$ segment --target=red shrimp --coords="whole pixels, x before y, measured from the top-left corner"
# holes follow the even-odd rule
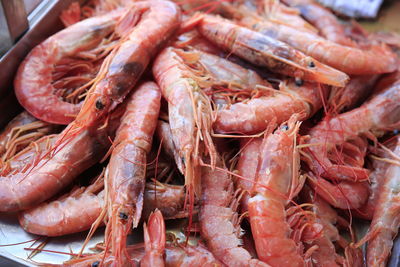
[[[248,212],[248,201],[250,198],[249,192],[251,192],[256,178],[257,171],[257,167],[259,163],[259,159],[260,151],[263,140],[262,138],[253,138],[249,140],[245,139],[241,140],[240,146],[241,150],[239,159],[236,167],[238,171],[240,176],[246,179],[240,179],[240,178],[236,180],[236,187],[240,188],[244,191],[243,195],[241,199],[241,209],[242,213]]]
[[[313,33],[303,31],[290,27],[259,18],[245,10],[236,12],[242,12],[240,23],[251,29],[271,38],[274,38],[289,45],[294,48],[313,58],[313,62],[317,60],[331,67],[348,74],[360,75],[386,73],[393,72],[397,67],[397,56],[386,45],[378,45],[372,46],[367,50],[354,47],[344,46],[325,39]],[[337,86],[344,86],[345,83],[340,84],[331,82],[330,84]],[[328,82],[323,80],[312,79],[321,82]],[[342,81],[340,78],[338,81]]]
[[[1,159],[0,161],[5,162],[31,143],[31,142],[35,141],[45,135],[56,132],[57,126],[38,120],[26,112],[22,112],[11,121],[8,124],[0,134],[0,155]]]
[[[354,42],[346,36],[345,31],[342,25],[331,11],[320,4],[316,1],[312,0],[283,0],[284,3],[299,10],[301,15],[308,21],[314,25],[326,39],[345,46],[357,46]]]
[[[199,154],[203,149],[199,146],[204,144],[206,151],[210,154],[213,161],[215,157],[215,148],[210,134],[211,130],[212,112],[210,102],[201,89],[195,74],[186,64],[184,60],[180,55],[186,53],[182,50],[169,47],[160,53],[153,65],[153,74],[162,91],[163,96],[168,102],[169,121],[173,142],[182,163],[176,163],[179,166],[184,168],[179,170],[185,175],[185,184],[188,188],[187,192],[193,201],[194,195],[200,196],[201,187],[200,186]],[[203,142],[199,143],[201,139]]]
[[[161,267],[165,266],[164,259],[163,257],[165,253],[166,233],[164,219],[161,212],[158,210],[151,214],[148,221],[148,225],[144,224],[144,232],[145,252],[145,256],[141,259],[140,264],[141,267]]]
[[[207,167],[203,167],[202,182],[202,199],[199,218],[200,224],[200,232],[202,237],[206,242],[207,246],[216,258],[228,266],[268,266],[268,265],[254,258],[253,260],[249,252],[240,246],[242,242],[240,238],[241,232],[240,224],[236,210],[238,206],[238,200],[234,193],[233,183],[226,169],[222,167],[222,160],[218,158],[217,167],[215,170]]]
[[[104,201],[103,180],[99,178],[91,185],[86,188],[84,187],[78,188],[54,201],[47,203],[43,203],[31,209],[22,212],[19,216],[19,223],[24,230],[30,233],[47,236],[60,236],[83,231],[88,230],[98,217],[99,217],[104,206]]]
[[[296,147],[296,140],[297,134],[300,124],[295,121],[295,115],[287,124],[283,125],[273,133],[266,136],[261,146],[259,160],[256,177],[256,182],[253,187],[252,196],[248,202],[248,209],[252,232],[258,256],[261,260],[272,266],[305,266],[305,262],[301,252],[295,241],[290,238],[291,229],[286,219],[285,207],[298,192],[302,186],[302,182],[299,178],[300,160],[299,153]]]
[[[41,156],[37,158],[33,150],[28,147],[28,152],[34,156],[30,160],[34,162],[19,170],[15,170],[5,177],[1,177],[0,182],[0,211],[15,211],[27,209],[35,206],[51,197],[73,181],[79,174],[100,160],[106,152],[110,144],[107,137],[114,131],[108,127],[101,126],[100,128],[96,127],[91,127],[83,131],[76,135],[61,146],[54,148],[54,145],[47,150],[41,152]],[[52,142],[57,143],[64,135],[68,128],[55,138]],[[46,141],[42,144],[46,145]]]
[[[396,163],[388,167],[380,194],[376,206],[372,221],[367,235],[356,244],[359,246],[368,241],[367,250],[367,265],[372,267],[375,266],[385,266],[391,251],[393,245],[393,241],[398,232],[400,225],[399,193],[400,179],[400,171],[398,159],[400,155],[400,138],[396,136],[397,143],[393,153],[396,155]]]
[[[135,85],[151,60],[178,27],[180,22],[180,12],[177,6],[171,2],[160,0],[154,0],[150,1],[141,1],[133,3],[130,7],[129,11],[123,18],[119,24],[120,30],[125,37],[119,45],[107,58],[103,64],[94,84],[90,89],[81,109],[73,124],[72,129],[86,127],[96,122],[105,116],[118,105],[122,101]]]
[[[175,163],[176,163],[179,170],[184,170],[183,162],[182,161],[177,150],[173,141],[173,137],[169,123],[160,120],[159,119],[158,124],[156,131],[158,137],[162,145],[164,152],[170,157],[174,159],[175,159]]]
[[[71,122],[78,113],[82,104],[75,104],[64,101],[54,93],[56,89],[53,83],[53,73],[58,62],[67,57],[79,55],[79,53],[93,48],[100,44],[105,37],[114,31],[119,17],[123,14],[121,10],[119,11],[114,11],[106,15],[92,18],[82,21],[55,34],[34,48],[28,55],[20,65],[16,76],[14,82],[15,93],[21,105],[30,113],[37,118],[47,122],[61,124],[67,124]]]
[[[22,228],[29,233],[45,236],[60,236],[79,232],[87,230],[94,224],[101,214],[104,207],[104,199],[103,180],[99,180],[94,184],[86,188],[80,188],[56,200],[47,203],[43,203],[38,206],[23,212],[19,215],[19,221]],[[142,218],[147,219],[152,211],[158,209],[164,214],[166,214],[165,219],[173,219],[187,217],[187,213],[183,211],[184,199],[185,195],[183,186],[164,184],[157,182],[156,184],[150,183],[146,184],[144,195]]]
[[[201,15],[197,20],[199,32],[210,41],[216,44],[220,47],[260,67],[266,67],[271,71],[306,80],[314,81],[336,86],[344,86],[349,78],[346,74],[323,64],[312,58],[294,49],[285,43],[256,32],[237,25],[228,20],[216,16],[208,15]]]
[[[341,164],[335,164],[329,159],[328,154],[338,145],[345,143],[348,151],[356,151],[358,144],[353,144],[346,142],[355,138],[359,135],[366,134],[370,131],[386,130],[394,127],[398,124],[400,117],[400,83],[398,82],[374,94],[371,98],[358,108],[352,110],[334,117],[326,118],[310,130],[309,150],[310,156],[308,163],[313,172],[320,176],[334,180],[362,181],[368,179],[368,171],[361,166],[359,167],[346,166]]]
[[[309,118],[322,107],[323,100],[328,89],[315,83],[298,83],[295,81],[289,81],[280,84],[280,90],[275,93],[271,96],[264,96],[239,103],[236,103],[227,108],[221,109],[217,112],[217,118],[213,125],[216,132],[223,133],[227,133],[232,132],[246,134],[253,134],[265,130],[270,122],[282,123],[288,120],[294,113],[301,113],[299,119],[303,120]]]
[[[126,258],[126,239],[129,232],[132,227],[136,228],[141,217],[143,204],[147,155],[150,151],[152,143],[152,138],[157,124],[157,120],[160,108],[161,91],[154,82],[146,82],[139,86],[129,99],[125,112],[121,120],[121,124],[118,128],[106,176],[107,207],[109,219],[106,231],[106,242],[110,243],[111,255],[118,265],[125,264]]]

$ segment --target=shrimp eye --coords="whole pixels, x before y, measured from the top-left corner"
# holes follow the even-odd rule
[[[126,213],[122,212],[121,213],[120,211],[119,216],[122,220],[127,220],[128,219],[128,215]]]
[[[290,128],[286,125],[282,125],[281,127],[281,131],[282,130],[286,131]]]
[[[295,78],[295,84],[298,86],[302,86],[303,84],[303,80],[299,78]]]
[[[99,110],[105,109],[104,108],[105,106],[100,99],[98,99],[95,104],[96,108]]]
[[[92,267],[98,267],[100,263],[99,261],[96,261],[92,263],[91,266]]]
[[[314,68],[315,67],[315,63],[312,61],[311,60],[308,64],[308,65],[310,68]]]

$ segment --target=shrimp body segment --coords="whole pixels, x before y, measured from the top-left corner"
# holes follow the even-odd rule
[[[263,261],[272,266],[305,266],[305,262],[294,240],[290,238],[291,229],[286,219],[286,212],[285,207],[297,191],[297,187],[301,185],[299,178],[300,159],[296,147],[296,135],[300,124],[290,121],[288,126],[284,125],[274,133],[269,135],[265,138],[261,149],[259,162],[257,171],[256,182],[253,187],[252,196],[248,202],[248,208],[251,226],[258,257]]]
[[[111,243],[112,256],[114,256],[116,261],[120,263],[124,256],[123,254],[126,247],[126,239],[129,232],[132,227],[137,227],[142,214],[145,184],[146,160],[146,156],[149,152],[151,148],[153,134],[157,125],[157,120],[160,108],[161,93],[157,85],[152,82],[146,82],[138,87],[138,88],[131,96],[129,100],[114,141],[114,147],[108,167],[108,173],[106,173],[107,193],[109,197],[107,204],[109,219],[106,232],[111,234],[106,235]]]
[[[210,15],[204,15],[200,21],[198,28],[201,34],[205,36],[207,39],[228,51],[258,66],[266,67],[272,71],[298,78],[327,84],[337,86],[344,86],[347,82],[349,78],[346,74],[321,63],[314,59],[294,49],[285,43],[259,33],[237,25],[229,21],[219,17]]]
[[[71,122],[79,112],[82,105],[65,102],[53,93],[55,89],[52,82],[53,78],[52,73],[57,63],[65,57],[76,55],[80,52],[93,48],[101,42],[103,38],[112,32],[115,28],[117,22],[122,13],[121,11],[113,11],[106,15],[87,19],[69,27],[55,34],[34,48],[28,55],[19,67],[14,83],[15,92],[19,102],[27,111],[37,118],[47,122],[59,124],[67,124]]]

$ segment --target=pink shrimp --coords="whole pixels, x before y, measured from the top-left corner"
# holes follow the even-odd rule
[[[121,11],[114,11],[106,15],[91,18],[78,23],[55,34],[37,46],[32,50],[21,64],[14,81],[14,86],[16,95],[21,105],[29,112],[37,118],[51,123],[64,124],[70,123],[78,113],[82,104],[75,104],[64,101],[54,93],[56,89],[53,83],[53,74],[56,70],[56,65],[64,58],[78,55],[99,45],[105,37],[114,31],[119,17],[123,14]]]
[[[358,144],[352,144],[346,141],[352,140],[359,135],[366,134],[370,131],[386,130],[396,126],[400,118],[400,107],[398,103],[400,103],[400,83],[398,82],[376,93],[360,107],[334,117],[325,119],[310,130],[310,138],[309,142],[310,159],[308,163],[310,167],[317,175],[333,180],[337,179],[339,180],[360,181],[368,179],[368,171],[361,166],[355,167],[332,163],[327,154],[331,152],[336,147],[334,146],[346,143],[346,149],[350,151],[356,151]]]
[[[280,84],[280,90],[275,93],[271,96],[263,96],[258,98],[254,98],[242,103],[236,103],[228,107],[218,111],[216,120],[214,123],[215,132],[224,133],[232,132],[246,134],[253,134],[265,130],[269,123],[274,120],[277,124],[288,120],[294,113],[301,113],[300,119],[306,119],[310,117],[322,107],[323,100],[326,94],[327,88],[323,87],[315,83],[301,83],[297,85],[296,81],[289,81]]]
[[[140,267],[162,267],[165,265],[164,261],[163,256],[165,252],[166,233],[164,220],[162,214],[158,209],[155,212],[151,214],[149,218],[148,225],[144,224],[144,230],[145,254],[140,263]]]
[[[184,169],[179,169],[185,176],[185,184],[187,187],[187,193],[191,196],[190,199],[194,200],[194,195],[200,196],[200,183],[199,156],[202,150],[199,145],[204,144],[206,152],[210,154],[214,163],[215,159],[215,148],[210,134],[211,130],[212,112],[210,103],[207,97],[201,89],[198,79],[193,71],[187,65],[183,56],[187,55],[183,50],[169,47],[160,53],[153,65],[153,73],[162,91],[164,97],[168,102],[169,122],[174,145],[182,162],[176,164]],[[204,141],[200,144],[200,140]]]
[[[153,57],[178,27],[180,22],[180,12],[177,6],[171,2],[160,0],[154,0],[150,1],[141,1],[133,3],[130,7],[129,11],[120,22],[119,26],[123,36],[125,36],[119,45],[107,58],[103,64],[94,84],[90,89],[81,109],[74,122],[71,128],[80,128],[89,126],[105,116],[118,105],[122,101],[135,85]]]
[[[283,42],[311,57],[331,67],[349,74],[353,74],[360,75],[386,73],[393,72],[397,67],[397,56],[387,46],[381,45],[372,46],[367,50],[354,47],[344,46],[325,39],[315,34],[309,32],[305,32],[285,25],[276,23],[260,18],[248,11],[243,9],[235,13],[242,13],[242,16],[239,20],[241,24],[271,38],[274,38]],[[344,86],[344,82],[340,85],[331,83],[333,85],[340,86]],[[323,80],[313,79],[320,82],[324,82]]]
[[[327,39],[334,42],[345,46],[349,46],[353,47],[356,46],[354,42],[346,36],[345,31],[343,27],[334,14],[329,10],[320,4],[316,1],[312,0],[283,0],[283,2],[294,8],[298,9],[303,17],[315,26],[319,30],[321,35]]]
[[[216,44],[220,47],[260,67],[266,67],[272,71],[298,78],[327,84],[337,86],[344,86],[349,78],[346,74],[323,64],[312,58],[294,49],[285,43],[256,32],[237,25],[228,20],[216,16],[208,15],[202,15],[197,18],[198,31],[210,41]]]
[[[107,191],[107,207],[109,219],[106,231],[106,242],[110,242],[111,255],[118,264],[123,264],[127,259],[124,258],[126,253],[126,238],[132,226],[136,228],[142,215],[145,182],[146,154],[151,150],[152,139],[157,123],[160,106],[161,95],[160,90],[156,84],[152,82],[146,82],[139,86],[129,99],[125,113],[123,116],[114,141],[114,146],[108,167],[108,171],[106,175]]]
[[[27,232],[47,236],[60,236],[83,231],[88,230],[98,217],[99,217],[104,206],[104,198],[103,183],[102,176],[91,185],[86,188],[82,187],[78,188],[54,201],[47,203],[43,203],[33,208],[23,212],[19,216],[19,221],[22,228]]]
[[[0,211],[15,211],[22,210],[33,207],[42,202],[48,199],[74,180],[76,176],[100,160],[104,155],[110,144],[107,137],[116,129],[111,129],[115,126],[112,122],[109,127],[91,127],[79,133],[55,150],[54,145],[38,154],[35,151],[36,146],[28,147],[27,153],[34,156],[26,160],[30,164],[18,164],[22,169],[16,169],[0,180]],[[64,135],[68,128],[51,141],[57,143]],[[42,138],[37,141],[43,144],[39,147],[47,147],[48,141]],[[19,156],[21,161],[25,156],[21,152]]]
[[[305,262],[300,250],[294,241],[289,237],[291,229],[286,221],[285,208],[287,204],[298,192],[302,185],[299,175],[300,162],[299,153],[296,147],[296,140],[297,134],[300,124],[294,120],[297,118],[293,116],[287,125],[283,125],[272,134],[266,136],[261,147],[259,163],[257,170],[256,182],[253,187],[252,196],[248,202],[248,208],[251,226],[258,256],[262,260],[272,266],[305,266]]]
[[[367,234],[357,245],[358,246],[368,241],[367,250],[367,262],[368,266],[384,266],[386,263],[390,254],[393,244],[393,240],[397,234],[400,223],[399,194],[398,196],[400,182],[399,167],[400,163],[396,162],[388,168],[385,174],[385,179],[383,183],[382,190],[380,194],[369,230]],[[396,136],[397,143],[393,153],[394,153],[397,162],[400,154],[400,138]]]
[[[219,169],[223,166],[221,159],[218,159],[217,168],[214,170],[204,166],[202,178],[202,199],[200,213],[200,232],[202,237],[206,242],[207,246],[217,259],[229,266],[269,266],[256,259],[253,259],[247,250],[240,246],[241,242],[240,235],[241,231],[236,210],[238,206],[238,201],[235,195],[232,181],[225,168]]]

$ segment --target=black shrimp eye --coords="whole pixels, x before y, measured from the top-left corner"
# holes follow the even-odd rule
[[[92,263],[91,266],[92,267],[98,267],[100,263],[99,261],[96,261]]]
[[[105,109],[104,108],[105,106],[100,99],[98,99],[95,104],[96,108],[99,110]]]
[[[314,68],[315,67],[315,63],[312,61],[310,61],[308,65],[310,68]]]
[[[120,211],[119,216],[122,220],[127,220],[128,219],[128,215],[126,213],[122,212],[121,213]]]
[[[282,125],[281,127],[281,131],[282,130],[286,131],[290,128],[286,125]]]
[[[302,86],[303,84],[303,80],[299,78],[295,78],[295,84],[298,86]]]

